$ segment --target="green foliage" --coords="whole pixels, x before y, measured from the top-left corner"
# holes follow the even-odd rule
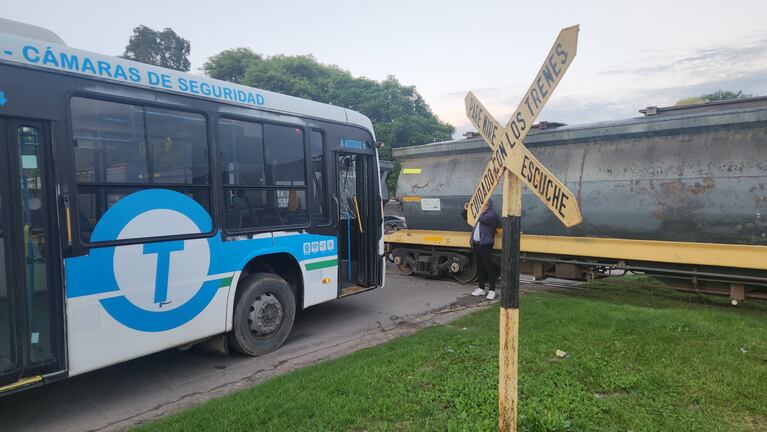
[[[719,90],[709,94],[705,94],[700,97],[707,102],[737,99],[753,97],[753,95],[745,94],[741,91],[736,92]]]
[[[210,60],[203,65],[202,69],[205,74],[215,78],[235,83],[242,83],[248,66],[255,61],[262,60],[262,56],[254,52],[248,48],[237,48],[224,51],[215,56],[216,62]]]
[[[706,102],[703,98],[699,97],[688,97],[690,98],[686,98],[678,100],[674,105],[675,106],[679,106],[697,104],[704,103]]]
[[[188,58],[191,46],[189,41],[179,36],[170,28],[166,28],[162,31],[156,31],[144,25],[141,25],[135,28],[123,55],[124,58],[181,71],[189,71],[191,65]]]
[[[647,277],[622,277],[594,282],[571,290],[530,294],[522,297],[520,331],[519,430],[524,431],[736,431],[767,430],[767,304],[751,300],[734,309],[725,299],[678,293]],[[415,334],[332,361],[280,376],[260,385],[208,403],[143,427],[146,431],[212,431],[237,430],[290,431],[494,431],[497,424],[498,333],[498,307],[491,307],[447,325],[430,327]],[[566,360],[554,356],[558,348],[571,354]]]
[[[359,111],[369,117],[373,123],[378,141],[384,142],[388,148],[403,147],[450,139],[454,131],[454,127],[438,119],[414,86],[402,85],[393,75],[380,82],[362,77],[355,77],[337,66],[321,64],[312,55],[298,56],[277,55],[266,58],[247,49],[240,49],[228,50],[210,58],[203,67],[204,71],[212,77],[285,94],[331,104]],[[381,151],[382,157],[391,160],[391,151]]]
[[[755,95],[745,94],[741,91],[734,92],[722,90],[718,90],[712,93],[702,95],[698,97],[692,97],[681,99],[674,104],[676,106],[695,104],[716,101],[739,99],[752,97]]]

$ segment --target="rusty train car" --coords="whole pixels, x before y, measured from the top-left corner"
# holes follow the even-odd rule
[[[539,123],[528,135],[524,144],[577,195],[584,223],[569,229],[563,226],[530,191],[524,188],[521,249],[522,270],[539,278],[590,279],[617,269],[652,274],[681,289],[730,295],[735,300],[767,297],[767,97],[762,97],[676,107],[651,107],[640,111],[643,116],[624,120],[570,126],[554,123]],[[450,275],[460,282],[470,282],[477,274],[468,245],[470,228],[459,215],[490,155],[488,145],[478,137],[398,149],[393,153],[402,166],[396,193],[409,229],[387,235],[387,252],[402,273],[432,276]],[[500,208],[500,187],[493,198]],[[500,235],[496,244],[500,261]]]

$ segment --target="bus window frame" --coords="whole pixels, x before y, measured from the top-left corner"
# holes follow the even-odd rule
[[[222,220],[226,221],[226,189],[253,190],[301,190],[305,191],[308,200],[310,191],[309,186],[310,147],[309,136],[306,125],[246,116],[228,113],[218,115],[215,123],[216,175],[219,183],[218,192],[221,199],[220,209]],[[302,144],[304,156],[304,172],[305,186],[289,186],[269,185],[257,186],[225,185],[221,178],[218,144],[220,120],[230,120],[260,124],[263,128],[266,124],[300,129],[302,133]],[[307,202],[307,208],[308,222],[303,224],[279,225],[253,227],[231,230],[223,222],[220,230],[227,236],[231,237],[250,234],[257,234],[267,232],[273,232],[304,229],[312,226],[313,221],[311,209]]]
[[[211,218],[211,230],[203,233],[144,237],[119,240],[92,242],[83,240],[79,218],[73,218],[73,224],[76,228],[77,240],[84,248],[95,248],[142,244],[178,240],[187,240],[214,237],[219,230],[217,217],[215,191],[216,187],[214,171],[217,161],[214,157],[215,149],[215,142],[211,140],[211,115],[207,111],[186,106],[156,102],[134,97],[119,96],[97,92],[76,89],[65,93],[66,101],[65,105],[67,126],[67,151],[71,160],[72,188],[73,215],[79,214],[80,202],[80,186],[87,188],[117,188],[132,189],[136,191],[156,188],[173,190],[181,193],[185,190],[192,189],[208,190],[210,210],[206,210]],[[78,183],[76,176],[76,155],[74,141],[74,125],[72,115],[72,100],[76,97],[107,102],[126,104],[140,106],[144,109],[150,107],[201,115],[204,119],[209,168],[207,185],[192,185],[180,183]]]
[[[323,171],[323,176],[322,180],[325,194],[325,206],[327,222],[325,223],[316,223],[315,215],[313,211],[311,213],[311,221],[318,227],[329,227],[333,225],[333,218],[331,210],[330,187],[329,188],[328,174],[329,170],[328,155],[329,152],[328,147],[327,135],[324,129],[322,129],[315,127],[311,127],[309,131],[310,135],[308,139],[309,145],[309,153],[310,157],[309,164],[310,168],[309,171],[313,178],[313,170],[311,158],[311,133],[316,132],[320,134],[322,139]],[[315,188],[312,185],[312,190]]]

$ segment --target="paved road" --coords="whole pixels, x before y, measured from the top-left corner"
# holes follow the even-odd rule
[[[18,431],[97,431],[120,430],[262,381],[269,377],[382,342],[433,323],[443,322],[480,304],[478,299],[466,295],[471,288],[446,280],[439,281],[400,276],[390,271],[387,275],[387,286],[383,289],[346,298],[313,307],[299,314],[292,334],[283,347],[275,352],[258,358],[220,355],[199,350],[182,351],[170,350],[68,380],[0,399],[0,428],[3,432]]]

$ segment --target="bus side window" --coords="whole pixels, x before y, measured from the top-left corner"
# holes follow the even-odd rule
[[[218,138],[221,168],[226,207],[225,227],[231,231],[249,230],[270,227],[278,228],[285,226],[305,225],[308,220],[303,131],[299,128],[221,118],[218,125]]]
[[[210,174],[205,123],[205,118],[198,114],[187,113],[156,108],[147,108],[145,112],[148,148],[152,163],[152,183],[208,184]]]
[[[210,213],[210,171],[205,117],[199,114],[77,97],[72,97],[70,106],[76,166],[77,198],[77,218],[81,239],[89,243],[92,232],[102,215],[113,205],[127,195],[143,189],[164,188],[175,190],[191,197]],[[165,235],[147,231],[146,237]],[[179,232],[174,234],[198,234],[190,232]]]
[[[280,187],[277,191],[276,213],[281,220],[283,225],[306,225],[308,220],[307,191],[304,138],[303,130],[295,127],[276,125],[266,123],[264,127],[265,155],[267,184]]]

